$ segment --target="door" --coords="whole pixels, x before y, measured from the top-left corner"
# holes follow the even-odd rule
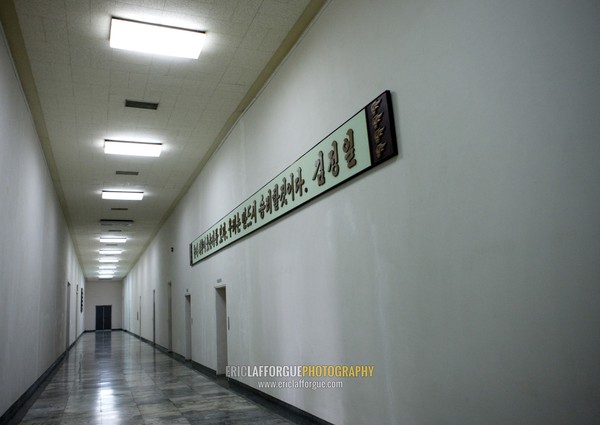
[[[192,331],[191,302],[191,295],[185,295],[185,338],[186,343],[185,360],[192,360]]]
[[[172,304],[171,293],[172,283],[168,281],[168,348],[169,352],[172,352]]]
[[[142,315],[141,317],[142,309],[142,297],[140,294],[139,301],[139,312],[138,316],[139,324],[139,336],[142,337],[142,330],[141,332],[142,326]]]
[[[71,298],[70,289],[71,285],[68,281],[67,283],[66,294],[66,308],[65,312],[66,316],[65,320],[66,324],[66,350],[67,352],[70,348],[70,312]]]
[[[78,318],[79,316],[77,303],[79,298],[79,286],[78,284],[76,288],[75,307],[75,339],[77,339],[78,335]]]
[[[217,339],[216,343],[217,353],[217,366],[216,373],[219,375],[225,374],[228,361],[228,357],[227,336],[229,328],[229,319],[227,314],[226,297],[226,286],[216,288],[216,333]]]
[[[96,331],[111,330],[112,326],[112,306],[108,305],[103,306],[96,306]]]

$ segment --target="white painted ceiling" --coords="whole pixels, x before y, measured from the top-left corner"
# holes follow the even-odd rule
[[[125,277],[177,202],[226,133],[322,5],[323,1],[299,0],[119,0],[15,0],[11,5],[3,5],[3,24],[34,118],[86,279],[97,279],[99,250],[106,246],[98,241],[99,235],[120,234],[128,236],[115,279]],[[198,60],[170,58],[111,49],[108,39],[112,16],[122,18],[206,31],[206,43]],[[103,139],[152,140],[163,142],[163,152],[159,158],[142,158],[103,154]],[[145,191],[143,201],[107,201],[101,199],[101,189],[128,189]],[[125,108],[125,99],[160,103],[157,111]],[[100,226],[100,219],[131,219],[135,223],[128,227]],[[116,171],[139,171],[139,176],[116,175]],[[189,235],[191,241],[198,235]]]

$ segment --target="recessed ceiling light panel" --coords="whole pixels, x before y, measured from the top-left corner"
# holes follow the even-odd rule
[[[100,237],[99,239],[101,243],[125,243],[127,240],[127,238],[125,237]]]
[[[110,47],[120,49],[131,50],[146,53],[194,59],[198,58],[203,46],[206,35],[204,32],[127,20],[112,18],[111,22],[110,39]]]
[[[142,200],[143,198],[144,192],[138,191],[122,191],[102,190],[102,199],[111,200]]]
[[[119,262],[118,258],[112,257],[102,257],[98,259],[99,262],[104,263],[115,263]]]
[[[100,249],[99,252],[102,255],[117,255],[122,254],[123,251],[118,249]]]
[[[135,156],[158,157],[160,156],[163,144],[159,143],[136,142],[130,141],[122,141],[105,139],[104,146],[104,154],[111,154]]]

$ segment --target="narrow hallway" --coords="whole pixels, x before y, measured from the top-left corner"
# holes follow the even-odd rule
[[[287,424],[291,422],[220,385],[193,369],[123,331],[108,332],[85,333],[71,350],[68,356],[22,419],[21,424],[75,425],[88,424],[250,424]]]

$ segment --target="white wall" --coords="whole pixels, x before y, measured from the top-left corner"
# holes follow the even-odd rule
[[[96,306],[105,305],[111,305],[111,325],[112,329],[123,329],[123,285],[122,281],[87,281],[84,295],[85,313],[85,330],[90,331],[95,330],[96,322]]]
[[[136,320],[141,296],[141,334],[148,339],[152,321],[148,311],[153,289],[164,296],[169,280],[173,283],[173,350],[185,354],[184,295],[191,292],[193,323],[193,360],[216,369],[215,288],[218,278],[227,286],[227,306],[232,328],[229,334],[229,365],[375,364],[374,379],[345,380],[343,390],[270,390],[270,394],[333,423],[472,424],[593,424],[600,416],[600,282],[600,54],[600,12],[595,1],[475,1],[347,0],[330,2],[288,59],[230,134],[125,281],[126,326],[137,334],[140,325]],[[385,89],[391,90],[400,145],[400,156],[193,267],[189,266],[189,243]],[[157,342],[166,347],[169,329],[164,326]],[[164,297],[159,320],[168,324]],[[256,387],[256,379],[242,381]]]
[[[72,344],[83,331],[83,315],[80,311],[78,299],[84,279],[45,161],[32,119],[13,66],[3,33],[0,29],[0,223],[0,376],[0,416],[57,360],[68,344]],[[70,294],[69,313],[69,328],[67,332],[67,289]]]

